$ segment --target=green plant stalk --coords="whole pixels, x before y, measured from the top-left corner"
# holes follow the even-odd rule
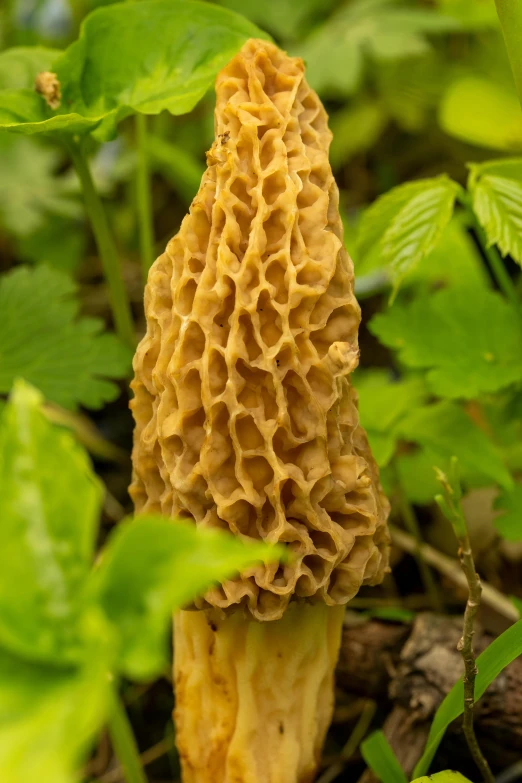
[[[142,767],[138,747],[125,709],[117,692],[113,688],[111,711],[108,722],[108,729],[112,744],[125,776],[126,783],[147,783],[147,779]]]
[[[134,349],[135,337],[132,315],[129,301],[122,276],[116,248],[109,226],[106,214],[103,205],[94,185],[87,160],[80,144],[74,141],[67,146],[81,183],[87,213],[92,226],[109,292],[109,296],[115,324],[116,330],[121,339]]]
[[[502,28],[504,37],[519,98],[522,105],[522,5],[519,0],[495,0],[498,15]]]
[[[469,588],[469,593],[464,615],[463,634],[457,646],[462,655],[465,668],[465,674],[463,679],[464,697],[463,731],[471,754],[480,772],[485,783],[494,783],[494,777],[487,761],[483,755],[477,740],[474,728],[475,681],[478,671],[476,665],[473,647],[473,641],[475,617],[479,606],[482,590],[479,576],[476,571],[468,533],[459,538],[459,556],[462,568],[467,580]]]
[[[149,159],[147,145],[147,116],[138,112],[135,117],[135,121],[137,152],[136,190],[139,230],[140,252],[143,278],[145,283],[150,267],[154,260],[154,237]]]
[[[404,490],[398,472],[392,462],[394,477],[394,481],[398,499],[398,508],[402,518],[409,532],[415,540],[416,544],[415,549],[412,553],[417,563],[424,587],[429,597],[432,607],[435,612],[442,612],[444,608],[434,579],[429,566],[424,559],[422,553],[422,538],[417,518]]]

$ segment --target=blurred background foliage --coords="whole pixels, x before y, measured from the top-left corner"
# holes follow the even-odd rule
[[[454,453],[458,457],[466,495],[464,502],[476,557],[485,578],[507,595],[522,595],[522,368],[522,338],[518,319],[499,296],[469,212],[459,206],[442,231],[438,244],[410,271],[391,306],[392,276],[377,242],[364,241],[361,231],[367,209],[378,197],[404,182],[446,174],[464,187],[469,175],[468,163],[522,156],[522,117],[493,0],[216,0],[219,4],[243,14],[271,34],[280,46],[307,61],[307,77],[327,106],[333,137],[331,160],[340,191],[347,247],[355,263],[357,295],[362,306],[361,365],[356,374],[362,421],[368,432],[397,524],[418,519],[424,538],[444,553],[455,555],[455,539],[432,499],[438,490],[432,465],[443,467]],[[48,308],[45,293],[37,301],[37,322],[57,330],[71,356],[70,321],[80,308],[74,340],[111,322],[109,301],[96,246],[85,215],[79,183],[65,150],[45,139],[0,133],[0,271],[6,273],[22,264],[43,268],[26,286],[29,305],[34,317],[34,285],[56,285],[58,299]],[[97,334],[94,362],[114,351],[104,374],[112,380],[86,383],[85,391],[63,392],[63,380],[46,376],[40,385],[51,403],[85,410],[72,426],[94,455],[108,491],[104,512],[108,525],[130,510],[127,491],[132,424],[127,404],[128,361],[116,351],[107,334]],[[177,229],[198,187],[213,136],[213,95],[209,94],[190,114],[177,117],[164,113],[148,118],[147,150],[152,176],[155,248],[159,254]],[[89,140],[94,181],[104,200],[118,247],[139,333],[144,330],[138,223],[136,216],[136,127],[131,116],[120,123],[118,139],[102,145]],[[76,38],[84,16],[104,3],[97,0],[5,0],[0,8],[0,48],[37,45],[62,49]],[[388,600],[424,590],[420,570],[412,584],[413,560],[397,562],[393,576],[380,593]],[[512,373],[504,379],[486,368],[472,390],[466,384],[478,362],[489,356],[489,345],[497,346]],[[148,718],[164,728],[170,697],[160,690],[160,715]],[[515,258],[505,257],[506,270],[520,292],[519,268]],[[0,334],[18,361],[23,336],[9,343],[9,323]],[[17,71],[0,69],[0,88],[17,85]],[[11,275],[0,278],[0,305],[11,302],[7,282]],[[0,366],[0,395],[8,392],[10,377],[4,381]],[[522,176],[517,203],[522,227]],[[61,282],[47,277],[50,268],[62,274]],[[18,285],[21,313],[24,302],[22,283]],[[42,355],[50,348],[43,340]]]

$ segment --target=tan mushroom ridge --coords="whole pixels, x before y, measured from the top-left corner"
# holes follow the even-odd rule
[[[357,398],[348,378],[357,365],[360,311],[353,292],[353,266],[343,245],[337,189],[327,157],[331,136],[324,107],[305,81],[303,63],[265,41],[251,40],[217,77],[216,136],[199,190],[178,232],[151,269],[145,295],[147,331],[136,352],[133,409],[136,424],[131,493],[137,510],[191,518],[199,526],[227,529],[237,535],[286,544],[293,554],[290,564],[261,566],[208,592],[195,611],[182,611],[175,620],[175,652],[177,740],[186,783],[302,783],[313,780],[333,705],[333,671],[337,657],[344,606],[364,584],[378,584],[387,568],[388,540],[386,521],[388,510],[366,436],[358,421]]]

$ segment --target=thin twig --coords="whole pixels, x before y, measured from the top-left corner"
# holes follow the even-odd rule
[[[476,570],[465,519],[461,503],[461,490],[457,470],[457,459],[452,457],[449,475],[436,468],[437,477],[443,489],[443,494],[437,496],[436,501],[444,515],[450,521],[459,544],[459,558],[468,586],[468,597],[464,614],[463,634],[457,646],[463,657],[465,672],[463,680],[464,696],[463,730],[468,747],[485,783],[494,783],[494,777],[487,761],[483,755],[477,740],[474,728],[475,680],[478,673],[473,646],[474,627],[476,615],[480,604],[482,589],[480,579]]]
[[[352,757],[369,730],[372,721],[376,711],[376,702],[372,700],[367,700],[363,707],[359,718],[354,728],[340,754],[337,760],[322,774],[316,783],[331,783],[337,776],[341,774],[347,761]]]
[[[426,562],[460,587],[467,588],[467,580],[456,560],[443,554],[428,544],[422,544],[420,550]],[[483,581],[482,586],[482,603],[487,605],[509,621],[515,623],[519,618],[519,613],[514,605],[508,598],[495,588]],[[390,530],[392,543],[400,549],[411,554],[415,551],[417,545],[413,536],[391,525]]]

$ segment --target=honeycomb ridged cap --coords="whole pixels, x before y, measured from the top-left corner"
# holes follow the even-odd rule
[[[199,190],[177,234],[151,268],[145,295],[147,330],[135,353],[132,410],[136,421],[131,492],[137,512],[156,512],[193,519],[198,526],[229,530],[236,535],[286,544],[294,555],[291,564],[259,566],[209,591],[197,606],[245,607],[258,619],[279,619],[291,599],[321,600],[330,605],[347,603],[363,584],[379,583],[388,563],[387,502],[380,489],[378,470],[358,418],[357,397],[348,377],[357,365],[360,311],[353,292],[353,266],[343,245],[337,190],[327,155],[331,137],[324,108],[305,80],[302,60],[290,57],[266,41],[250,40],[217,77],[216,133]]]

